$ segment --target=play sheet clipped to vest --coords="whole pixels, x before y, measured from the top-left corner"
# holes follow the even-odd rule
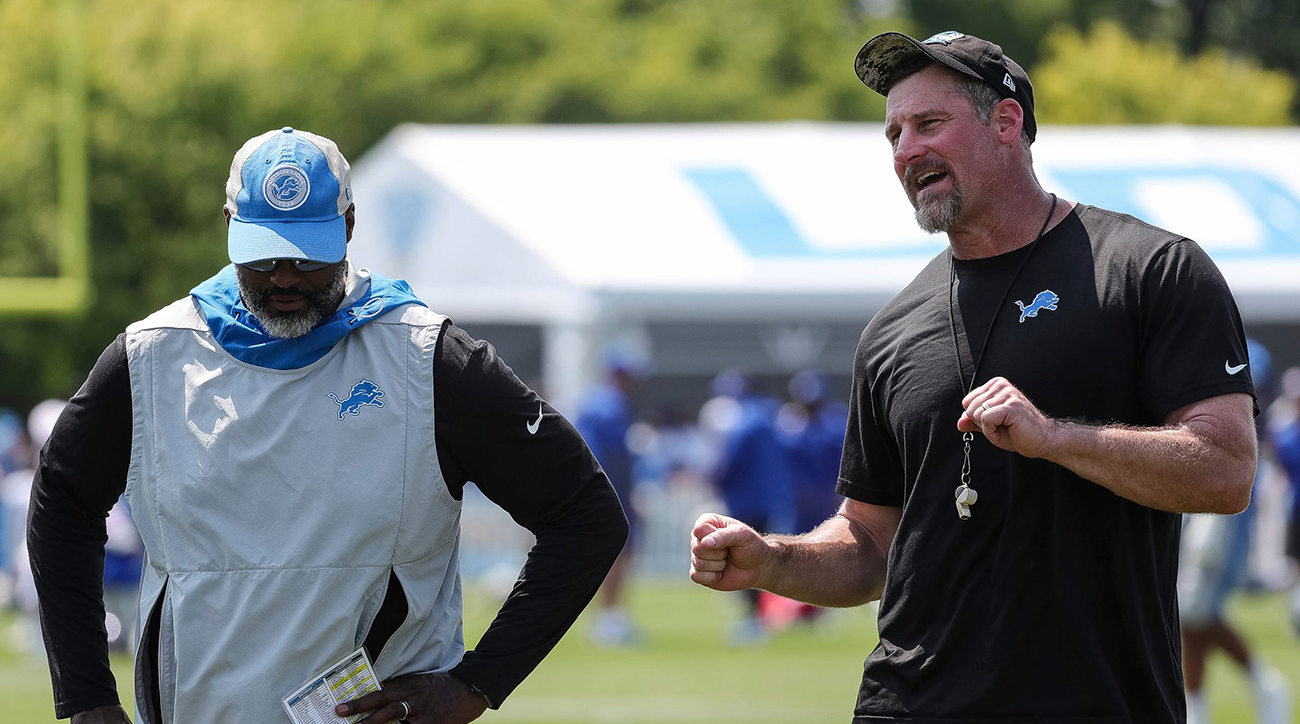
[[[283,705],[294,724],[336,724],[340,722],[352,723],[362,719],[362,714],[344,718],[334,714],[334,706],[381,689],[364,646],[332,665],[282,700]]]

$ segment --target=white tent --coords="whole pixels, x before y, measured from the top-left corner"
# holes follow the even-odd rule
[[[918,230],[893,169],[881,124],[775,123],[771,124],[584,126],[401,126],[356,163],[354,173],[359,222],[350,253],[359,263],[409,280],[422,299],[460,322],[535,324],[543,328],[542,377],[552,398],[569,402],[595,374],[600,344],[614,337],[644,338],[644,324],[704,321],[768,325],[771,356],[791,369],[809,361],[800,348],[818,342],[802,321],[837,322],[859,328],[946,243]],[[1065,197],[1136,215],[1202,243],[1224,272],[1248,321],[1300,321],[1300,165],[1300,129],[1079,128],[1045,127],[1034,146],[1035,164],[1043,185]]]

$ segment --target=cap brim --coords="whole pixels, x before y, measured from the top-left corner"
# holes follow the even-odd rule
[[[887,96],[890,90],[899,80],[921,69],[930,62],[936,62],[966,75],[983,80],[978,74],[947,54],[933,49],[920,41],[905,34],[891,31],[879,34],[867,41],[859,51],[855,60],[855,71],[862,82],[877,93]]]
[[[325,221],[299,222],[272,222],[254,223],[231,218],[228,231],[228,256],[233,263],[241,264],[270,259],[299,259],[334,263],[342,260],[346,254],[347,233],[345,216]]]

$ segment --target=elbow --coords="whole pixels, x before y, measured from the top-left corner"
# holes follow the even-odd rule
[[[1247,508],[1250,502],[1257,469],[1259,449],[1253,421],[1247,415],[1230,434],[1207,435],[1205,441],[1209,443],[1208,455],[1203,458],[1202,479],[1208,494],[1203,502],[1204,512],[1229,515],[1239,514]]]
[[[618,551],[621,553],[630,538],[630,525],[627,516],[623,513],[616,517],[615,525],[614,538],[617,544]]]
[[[601,500],[598,508],[590,512],[584,525],[585,534],[591,554],[607,568],[612,567],[628,543],[631,531],[628,516],[620,502],[614,495],[612,488],[608,488],[608,496]]]
[[[609,566],[613,566],[615,562],[625,549],[631,536],[631,528],[628,515],[620,501],[615,498],[612,505],[607,505],[599,517],[600,522],[600,549]]]
[[[1210,501],[1211,505],[1206,512],[1219,514],[1234,515],[1241,513],[1247,508],[1251,500],[1253,484],[1256,470],[1256,462],[1253,458],[1247,463],[1236,465],[1232,473],[1224,477],[1220,485],[1216,486],[1214,500]]]

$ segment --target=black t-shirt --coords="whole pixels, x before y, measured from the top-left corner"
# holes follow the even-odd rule
[[[1098,424],[1160,425],[1176,408],[1223,393],[1254,393],[1246,370],[1231,371],[1246,360],[1245,338],[1232,295],[1214,265],[1196,244],[1128,217],[1081,204],[1036,244],[998,257],[962,261],[941,253],[867,325],[857,350],[849,424],[838,491],[863,503],[903,507],[880,606],[880,644],[867,658],[854,721],[967,721],[1176,722],[1185,719],[1175,587],[1180,516],[1136,504],[1055,464],[1000,450],[977,433],[972,444],[972,485],[980,495],[969,520],[959,520],[954,501],[961,465],[960,403],[988,332],[974,385],[1004,376],[1048,415]]]
[[[519,379],[487,342],[476,340],[449,322],[444,323],[433,362],[435,436],[439,465],[449,492],[459,500],[468,481],[538,537],[520,577],[494,622],[452,672],[485,694],[495,707],[541,662],[592,598],[627,539],[627,522],[614,490],[577,431]],[[123,335],[104,351],[86,382],[61,415],[42,453],[33,487],[28,541],[54,689],[56,715],[62,718],[90,708],[119,703],[113,676],[109,669],[101,586],[104,560],[105,516],[125,488],[131,449],[132,420],[131,389]],[[404,599],[395,592],[391,586],[366,643],[389,636],[406,617]],[[541,403],[545,425],[531,426]]]

